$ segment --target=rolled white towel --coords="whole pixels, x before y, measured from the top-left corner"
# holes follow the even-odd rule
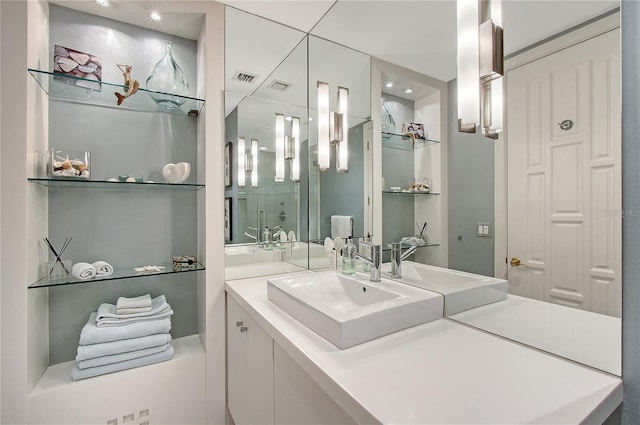
[[[84,262],[77,262],[72,267],[72,274],[75,278],[83,280],[95,278],[97,273],[95,268],[91,264]]]
[[[152,308],[152,300],[149,293],[141,296],[131,298],[123,297],[119,297],[116,304],[116,314],[127,314],[149,312]]]
[[[95,268],[97,276],[109,276],[113,274],[113,267],[108,263],[104,261],[97,261],[91,264]]]

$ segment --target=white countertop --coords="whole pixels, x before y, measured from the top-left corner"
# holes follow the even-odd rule
[[[588,365],[615,375],[621,376],[622,342],[621,319],[614,317],[509,294],[506,300],[479,307],[450,316],[450,318],[517,341]]]
[[[359,423],[432,424],[481,424],[602,423],[622,401],[622,382],[620,378],[541,352],[446,319],[430,322],[343,350],[339,349],[302,325],[268,300],[266,276],[227,282],[227,291],[322,388],[350,415]]]

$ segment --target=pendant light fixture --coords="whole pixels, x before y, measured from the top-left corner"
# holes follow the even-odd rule
[[[238,152],[237,156],[238,168],[238,187],[245,187],[246,183],[246,173],[250,173],[251,177],[251,187],[258,187],[258,139],[251,139],[250,151],[247,154],[246,147],[246,141],[244,137],[238,137],[237,140]]]
[[[329,93],[329,84],[319,81],[318,80],[317,85],[318,109],[318,167],[320,171],[326,171],[330,166],[330,148],[332,144],[336,145],[336,170],[340,173],[348,173],[348,89],[343,87],[338,87],[338,112],[330,112]]]
[[[503,88],[503,36],[501,6],[501,0],[457,0],[457,21],[458,113],[458,128],[460,132],[475,133],[478,125],[482,126],[483,135],[497,140],[503,126]]]

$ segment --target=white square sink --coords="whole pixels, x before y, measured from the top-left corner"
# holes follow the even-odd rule
[[[374,284],[368,280],[368,275],[345,276],[337,272],[312,273],[272,279],[268,279],[268,299],[303,324],[338,347],[343,349],[407,328],[441,318],[443,313],[443,297],[439,294],[415,288],[387,279]]]
[[[395,280],[417,287],[440,293],[444,296],[444,315],[447,316],[471,309],[507,299],[508,287],[508,282],[502,279],[475,274],[403,260],[401,267],[402,277]],[[382,264],[383,275],[390,276],[391,263]]]

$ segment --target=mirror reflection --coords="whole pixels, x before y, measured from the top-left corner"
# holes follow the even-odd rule
[[[237,108],[239,127],[252,102],[262,103],[272,127],[277,104],[306,109],[306,170],[296,192],[299,209],[294,225],[311,258],[302,267],[329,268],[323,240],[332,236],[331,217],[346,217],[355,237],[370,235],[385,249],[383,272],[409,283],[444,294],[447,317],[617,375],[621,369],[621,266],[620,61],[618,1],[503,2],[503,23],[505,31],[505,124],[498,140],[458,132],[455,2],[411,2],[412,13],[403,20],[403,31],[381,31],[398,12],[399,2],[336,2],[305,39],[306,51],[295,51],[305,34],[293,36],[288,50],[306,59],[293,69],[304,69],[303,100],[270,97],[265,87],[238,94],[237,103],[227,102],[228,112]],[[329,111],[338,109],[337,87],[349,88],[348,140],[358,142],[349,145],[349,174],[336,173],[335,145],[330,152],[328,171],[319,172],[318,108],[318,81],[329,83]],[[247,210],[244,226],[258,227],[260,208],[268,208],[266,187]],[[400,256],[417,247],[401,264],[400,271],[393,265],[390,244],[402,242]],[[282,51],[279,58],[264,61],[276,72],[288,63]],[[547,25],[532,27],[532,16],[543,16]],[[234,239],[235,244],[254,240]],[[414,138],[422,130],[424,140]]]

